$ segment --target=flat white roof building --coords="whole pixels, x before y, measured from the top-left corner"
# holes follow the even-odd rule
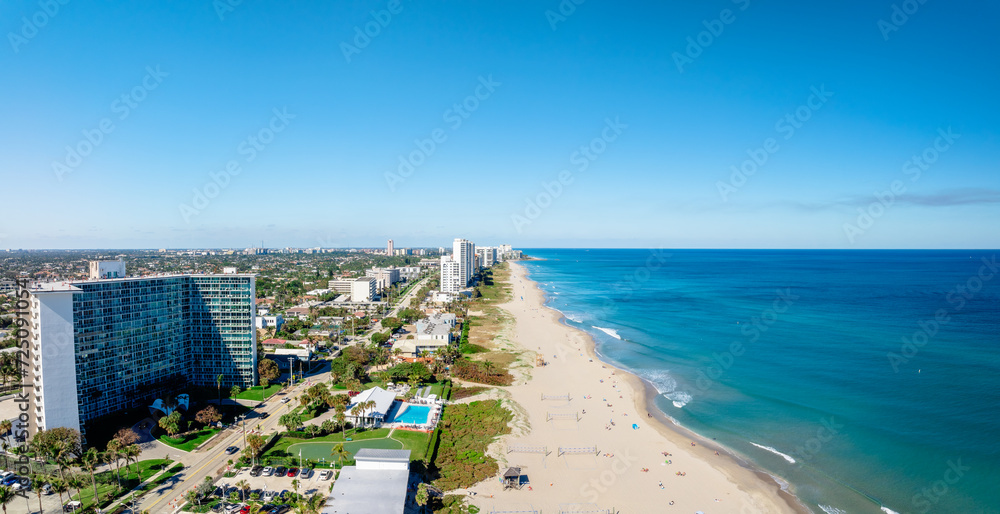
[[[403,514],[406,503],[407,489],[409,481],[409,468],[410,450],[360,449],[355,456],[356,465],[343,467],[322,511],[323,514]]]

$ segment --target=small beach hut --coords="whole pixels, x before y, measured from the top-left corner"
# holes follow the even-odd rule
[[[504,489],[516,488],[519,489],[520,485],[521,469],[518,467],[509,467],[504,473],[502,477],[503,485]]]

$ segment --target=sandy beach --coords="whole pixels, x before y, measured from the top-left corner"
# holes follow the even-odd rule
[[[518,428],[490,448],[500,460],[501,473],[509,466],[519,466],[530,482],[519,489],[504,490],[499,482],[491,479],[472,488],[469,501],[487,512],[600,512],[643,513],[675,512],[684,513],[785,513],[806,512],[770,478],[744,467],[724,452],[718,454],[710,441],[705,441],[669,423],[658,411],[647,406],[651,390],[638,378],[601,362],[594,354],[593,342],[587,334],[560,323],[560,313],[544,307],[544,295],[526,275],[524,266],[511,262],[512,301],[500,306],[514,317],[515,325],[509,329],[509,339],[529,352],[522,360],[541,357],[547,364],[530,369],[530,378],[505,389],[516,404]]]

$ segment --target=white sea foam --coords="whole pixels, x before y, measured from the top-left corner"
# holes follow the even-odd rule
[[[882,505],[881,510],[887,514],[899,514],[899,513],[893,510],[888,508],[888,507],[883,506]]]
[[[582,318],[581,320],[578,316],[570,315],[565,315],[566,318],[577,323],[582,323]]]
[[[828,514],[846,514],[846,511],[837,508],[832,506],[826,505],[818,505],[821,510]]]
[[[666,370],[640,371],[641,376],[652,384],[659,394],[672,401],[672,404],[677,408],[682,408],[694,398],[687,392],[678,390],[678,385],[675,379]]]
[[[614,338],[621,340],[621,336],[617,333],[617,331],[613,329],[594,326],[591,327],[594,328],[603,332]]]
[[[693,399],[690,394],[682,391],[675,391],[675,392],[664,394],[665,397],[671,400],[673,405],[677,408],[682,408]]]
[[[757,447],[765,450],[780,456],[790,463],[794,464],[796,461],[794,458],[773,448],[768,446],[764,446],[756,443],[751,442],[751,444]]]

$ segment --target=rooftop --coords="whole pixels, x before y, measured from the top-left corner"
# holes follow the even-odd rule
[[[382,449],[366,448],[361,448],[355,455],[355,460],[360,461],[386,462],[409,463],[411,451],[407,450]]]
[[[348,466],[343,468],[322,511],[323,514],[402,514],[404,511],[409,474],[408,470],[360,470],[354,466]]]

